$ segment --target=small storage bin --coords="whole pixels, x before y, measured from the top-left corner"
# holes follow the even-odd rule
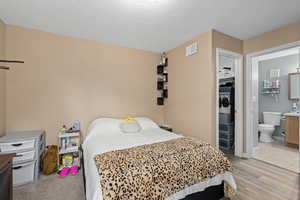
[[[0,143],[0,151],[3,152],[15,152],[27,150],[32,149],[34,149],[35,145],[35,141],[34,139],[32,140],[27,140],[16,142],[10,142]]]
[[[229,140],[221,139],[219,141],[219,145],[221,149],[226,149],[227,150],[232,149],[233,145],[234,145],[234,141],[233,140]]]
[[[219,123],[219,130],[222,131],[232,133],[234,132],[234,124],[232,123]]]
[[[35,152],[36,151],[27,151],[25,152],[17,153],[15,157],[13,159],[13,164],[16,164],[21,162],[32,161],[34,160]]]
[[[219,122],[222,123],[232,123],[233,121],[233,119],[232,114],[219,113]]]
[[[15,165],[13,168],[13,185],[16,186],[22,185],[33,181],[34,180],[34,176],[35,162],[27,162],[29,163],[18,164],[20,165]]]
[[[219,137],[220,139],[229,140],[233,140],[234,138],[233,132],[219,131]]]

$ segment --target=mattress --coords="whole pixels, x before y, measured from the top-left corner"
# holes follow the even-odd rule
[[[84,159],[86,182],[86,200],[103,200],[100,183],[100,179],[94,159],[96,155],[111,151],[118,150],[149,144],[166,141],[183,137],[179,135],[166,131],[160,128],[152,121],[146,118],[136,118],[142,125],[142,130],[138,133],[122,133],[119,128],[120,120],[105,118],[94,120],[90,125],[87,133],[88,135],[83,144]],[[201,182],[186,188],[168,197],[168,200],[174,200],[181,199],[190,194],[202,191],[211,186],[218,185],[225,181],[234,189],[236,189],[236,185],[233,177],[230,172],[225,172],[227,173],[220,174],[206,181]]]

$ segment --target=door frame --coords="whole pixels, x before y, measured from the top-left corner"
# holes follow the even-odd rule
[[[252,157],[253,151],[254,151],[253,144],[254,130],[255,132],[254,124],[257,123],[253,116],[253,113],[255,113],[258,102],[255,95],[256,90],[255,89],[257,83],[254,81],[258,78],[253,75],[257,67],[258,62],[257,57],[267,56],[266,54],[276,53],[276,52],[289,49],[292,48],[299,47],[300,45],[300,41],[296,41],[296,42],[289,43],[275,47],[256,52],[252,53],[246,55],[246,59],[245,82],[245,99],[246,97],[245,106],[245,140],[246,138],[245,145],[246,145],[245,152],[245,157]],[[299,134],[300,132],[300,127],[299,129]],[[299,61],[300,63],[300,59],[299,57]],[[299,150],[300,152],[300,148],[299,146]]]
[[[215,126],[216,132],[216,147],[219,148],[219,66],[220,62],[219,59],[220,55],[225,55],[231,57],[235,60],[235,142],[235,153],[234,151],[235,156],[239,157],[243,157],[243,143],[244,139],[243,134],[243,118],[244,114],[243,109],[243,55],[241,54],[224,49],[220,48],[216,48],[216,85],[215,89],[216,95],[216,118],[215,122],[216,128]]]

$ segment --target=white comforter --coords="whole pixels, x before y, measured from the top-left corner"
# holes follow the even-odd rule
[[[100,180],[94,160],[95,155],[115,150],[117,150],[148,144],[160,142],[182,137],[182,136],[174,134],[159,128],[154,122],[146,118],[136,118],[142,126],[142,132],[132,134],[126,133],[122,133],[119,128],[120,120],[106,118],[102,118],[94,121],[90,126],[88,130],[88,135],[83,143],[84,159],[86,182],[86,200],[102,200],[102,192],[100,184]],[[173,200],[181,199],[190,194],[201,191],[210,186],[222,184],[220,183],[225,180],[236,190],[236,185],[232,175],[230,172],[226,172],[206,181],[196,184],[181,191],[169,197],[168,199]]]

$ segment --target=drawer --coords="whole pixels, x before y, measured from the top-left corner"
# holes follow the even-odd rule
[[[16,186],[22,185],[33,181],[34,179],[34,174],[35,162],[30,162],[28,163],[27,163],[16,165],[13,166],[13,185]]]
[[[34,139],[32,140],[28,140],[16,142],[14,142],[0,143],[0,151],[3,152],[15,152],[22,151],[30,149],[34,149],[35,145],[35,141]]]
[[[33,161],[35,156],[35,151],[27,151],[25,152],[17,153],[15,157],[13,158],[13,162],[14,164],[17,163],[29,161]]]

